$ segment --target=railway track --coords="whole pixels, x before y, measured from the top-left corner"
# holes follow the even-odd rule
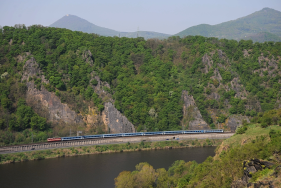
[[[226,138],[231,136],[235,133],[228,133],[224,132],[226,133],[207,133],[201,134],[203,133],[193,134],[184,134],[162,135],[158,135],[142,136],[126,137],[104,138],[91,139],[73,140],[69,141],[47,142],[36,143],[17,145],[0,147],[0,154],[19,152],[29,151],[36,150],[42,150],[58,148],[76,147],[79,146],[96,145],[109,144],[113,144],[130,142],[151,141],[160,141],[168,139],[171,140],[179,138],[195,139],[218,138]]]

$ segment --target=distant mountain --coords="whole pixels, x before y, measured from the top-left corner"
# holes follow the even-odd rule
[[[138,36],[140,37],[144,37],[145,39],[154,38],[162,39],[167,38],[172,35],[170,35],[156,32],[148,31],[141,31],[137,32],[120,32],[120,36],[122,37],[135,38]]]
[[[276,41],[280,41],[281,33],[281,12],[269,8],[265,8],[261,10],[247,16],[234,20],[215,25],[202,24],[188,28],[174,35],[178,36],[199,35],[207,37],[211,37],[231,39],[239,40],[244,39],[252,39],[256,41],[262,42],[270,40]]]
[[[278,37],[278,36],[268,32],[259,32],[261,33],[257,33],[251,34],[245,37],[244,40],[252,40],[254,42],[259,42],[270,41],[281,42],[281,37]]]
[[[80,31],[88,33],[93,33],[104,36],[116,36],[132,38],[136,38],[137,36],[142,37],[146,39],[153,38],[157,38],[164,39],[162,38],[167,38],[171,35],[160,33],[147,31],[131,32],[122,32],[98,26],[89,22],[88,21],[77,16],[68,14],[60,19],[54,23],[50,25],[50,27],[54,27],[63,28],[69,29],[73,31]]]

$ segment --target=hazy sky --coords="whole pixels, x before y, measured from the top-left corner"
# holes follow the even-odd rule
[[[174,34],[192,26],[204,23],[212,25],[239,18],[260,10],[265,7],[272,8],[281,12],[281,0],[192,0],[106,0],[0,0],[0,26],[8,25],[13,26],[18,23],[28,25],[39,24],[48,26],[67,14],[72,14],[87,20],[96,25],[116,30],[129,32],[136,31],[138,27],[143,31],[152,31],[170,34]]]

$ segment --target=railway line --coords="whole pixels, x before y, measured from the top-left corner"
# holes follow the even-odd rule
[[[189,139],[224,139],[232,136],[235,133],[209,133],[201,134],[203,133],[199,133],[197,134],[185,134],[163,135],[140,136],[128,137],[120,137],[108,138],[92,139],[72,140],[68,141],[52,142],[48,142],[38,143],[19,145],[0,147],[0,154],[31,151],[36,150],[42,150],[60,148],[74,147],[83,146],[97,145],[110,144],[115,144],[131,142],[152,141],[176,140]]]

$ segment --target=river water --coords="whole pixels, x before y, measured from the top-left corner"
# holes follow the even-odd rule
[[[214,156],[215,147],[200,147],[198,148],[168,149],[162,150],[137,151],[135,152],[109,153],[88,155],[60,158],[49,159],[38,161],[32,161],[10,164],[0,165],[0,184],[1,188],[58,188],[56,187],[65,188],[79,188],[77,187],[85,188],[89,187],[100,188],[114,187],[114,178],[116,178],[120,172],[125,170],[130,171],[135,170],[135,165],[141,162],[147,162],[152,165],[155,169],[160,168],[165,168],[166,170],[172,165],[174,161],[179,160],[191,161],[194,160],[201,164],[208,156]]]

